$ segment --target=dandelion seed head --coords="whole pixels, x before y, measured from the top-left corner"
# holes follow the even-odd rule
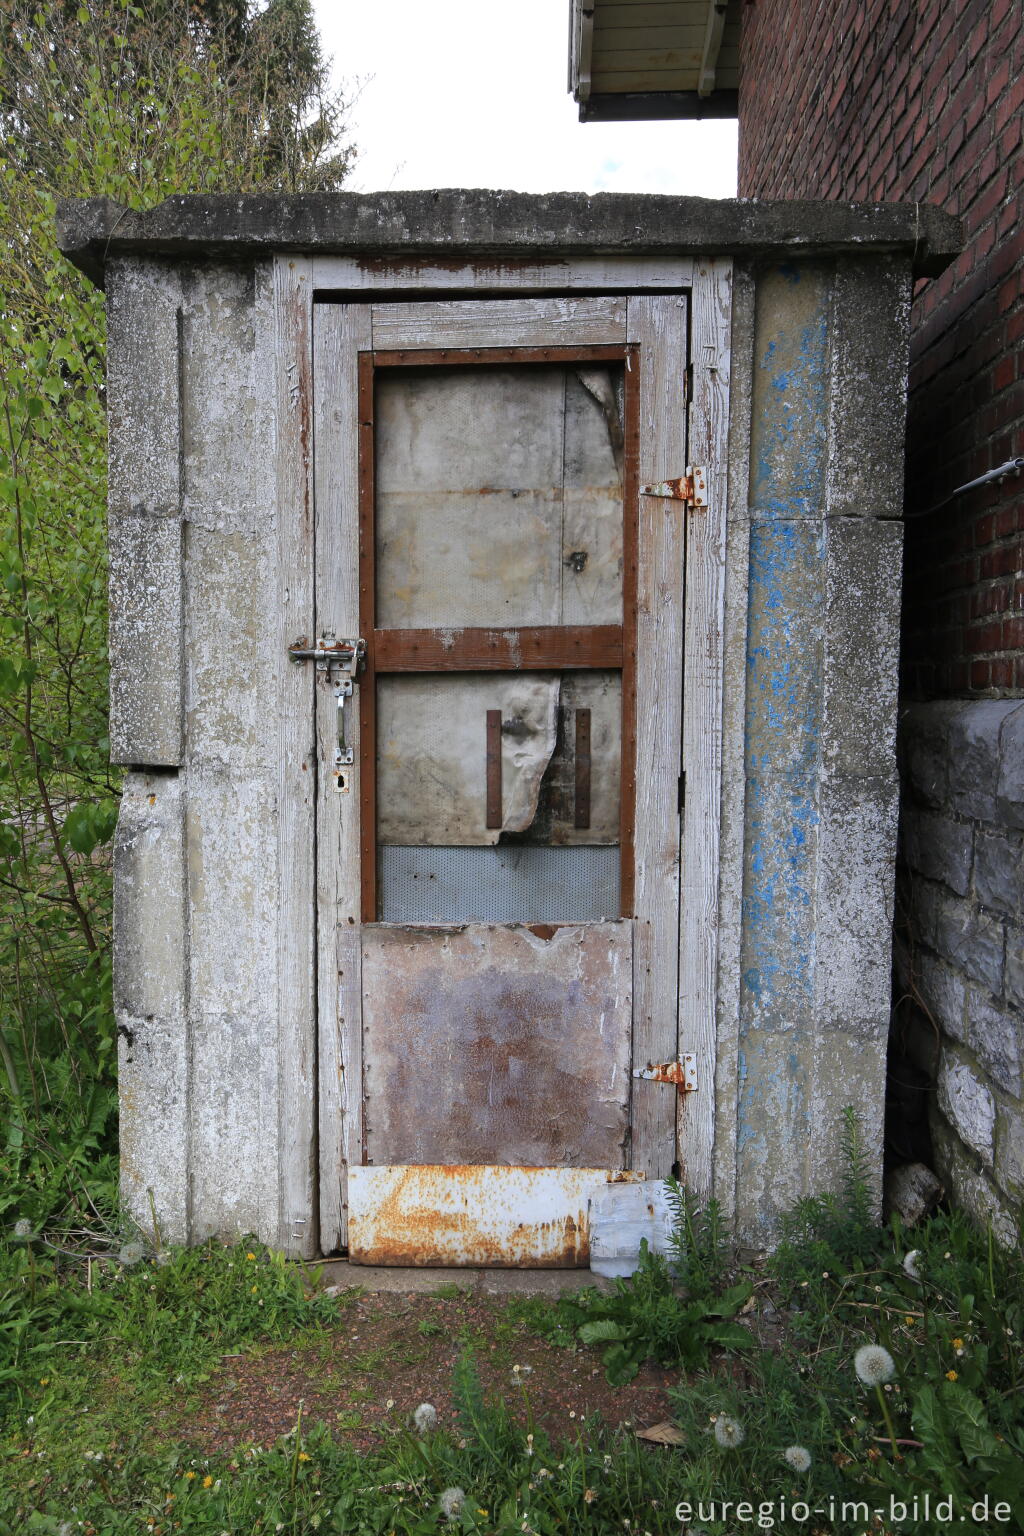
[[[854,1357],[854,1370],[859,1380],[866,1386],[878,1386],[891,1379],[895,1371],[895,1364],[892,1356],[883,1346],[875,1344],[866,1344],[857,1350]]]
[[[799,1473],[804,1473],[810,1468],[812,1459],[810,1452],[803,1445],[790,1445],[783,1451],[783,1459],[790,1468]]]
[[[436,1409],[432,1404],[423,1402],[413,1412],[413,1423],[418,1433],[425,1434],[436,1429],[438,1417]]]
[[[444,1489],[440,1496],[439,1503],[441,1511],[446,1519],[451,1520],[458,1518],[463,1508],[466,1497],[465,1491],[460,1487],[454,1486]]]
[[[13,1230],[14,1237],[18,1239],[25,1239],[32,1236],[33,1230],[31,1221],[26,1218],[21,1218],[15,1224]]]
[[[714,1435],[717,1444],[721,1447],[727,1449],[737,1448],[745,1441],[745,1432],[741,1424],[730,1416],[725,1414],[719,1414],[715,1421]]]
[[[121,1248],[118,1255],[119,1262],[125,1266],[132,1266],[140,1262],[144,1256],[144,1245],[139,1242],[127,1242]]]
[[[902,1266],[905,1273],[908,1277],[919,1282],[922,1278],[921,1270],[918,1261],[923,1257],[920,1249],[909,1250],[903,1259]]]

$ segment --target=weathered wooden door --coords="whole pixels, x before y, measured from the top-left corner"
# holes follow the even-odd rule
[[[358,665],[322,667],[317,694],[320,776],[318,840],[322,1229],[365,1263],[587,1263],[587,1198],[606,1178],[665,1174],[676,1162],[676,1092],[632,1077],[633,1067],[676,1057],[685,518],[680,503],[639,493],[643,485],[682,475],[686,461],[687,306],[681,295],[318,305],[315,311],[318,637],[327,645],[360,639]]]

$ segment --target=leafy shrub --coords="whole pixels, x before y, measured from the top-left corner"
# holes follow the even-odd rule
[[[674,1217],[669,1257],[651,1252],[646,1241],[642,1241],[639,1267],[632,1277],[616,1280],[609,1294],[591,1288],[561,1299],[545,1331],[554,1340],[565,1330],[585,1344],[600,1346],[607,1379],[614,1386],[631,1381],[645,1360],[652,1358],[662,1364],[695,1367],[704,1363],[711,1348],[742,1349],[750,1343],[749,1331],[733,1320],[753,1291],[747,1280],[721,1290],[727,1271],[727,1243],[718,1206],[713,1201],[703,1212],[675,1180],[668,1180],[668,1194]]]

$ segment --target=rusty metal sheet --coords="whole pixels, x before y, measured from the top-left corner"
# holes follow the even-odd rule
[[[487,1164],[578,1167],[618,1167],[622,1161],[628,1122],[632,979],[632,925],[622,920],[598,924],[529,926],[468,925],[458,929],[372,925],[363,931],[363,993],[366,1154],[374,1164]]]
[[[356,1166],[349,1170],[349,1259],[354,1263],[403,1266],[532,1267],[562,1268],[587,1266],[590,1258],[590,1201],[611,1184],[644,1179],[644,1174],[597,1168],[406,1165],[402,1166]]]

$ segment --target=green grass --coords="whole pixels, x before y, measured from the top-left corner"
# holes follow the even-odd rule
[[[339,1391],[336,1430],[363,1430],[375,1372],[430,1356],[441,1322],[409,1319],[408,1334],[338,1359],[339,1312],[360,1293],[323,1297],[303,1269],[255,1244],[157,1253],[120,1246],[121,1260],[75,1261],[38,1232],[0,1245],[0,1532],[237,1536],[324,1531],[347,1536],[414,1536],[437,1531],[677,1536],[676,1505],[688,1505],[707,1536],[733,1536],[744,1527],[721,1506],[752,1505],[751,1529],[811,1530],[814,1523],[785,1521],[782,1507],[906,1506],[889,1530],[924,1533],[945,1528],[919,1513],[925,1495],[953,1499],[952,1528],[985,1528],[959,1518],[984,1498],[1013,1512],[990,1528],[1019,1528],[1024,1496],[1024,1263],[958,1214],[942,1213],[910,1234],[872,1221],[853,1135],[848,1153],[850,1178],[838,1197],[804,1201],[789,1217],[780,1249],[759,1267],[738,1271],[714,1211],[700,1212],[677,1190],[680,1245],[667,1263],[649,1258],[636,1278],[607,1293],[575,1293],[560,1302],[514,1297],[501,1308],[486,1342],[512,1357],[527,1331],[576,1349],[591,1336],[603,1353],[626,1340],[637,1362],[649,1355],[687,1360],[679,1341],[679,1319],[721,1321],[748,1292],[754,1301],[720,1350],[705,1335],[695,1362],[669,1395],[679,1446],[650,1446],[590,1422],[565,1444],[552,1445],[531,1415],[528,1383],[510,1391],[516,1404],[485,1400],[473,1361],[485,1338],[469,1320],[470,1300],[456,1284],[444,1288],[464,1348],[455,1370],[456,1428],[417,1436],[389,1420],[375,1452],[365,1456],[298,1422],[276,1446],[203,1457],[161,1426],[169,1397],[198,1413],[235,1355],[303,1348],[323,1367],[317,1386]],[[880,1348],[884,1381],[860,1381],[854,1359],[866,1343]]]

